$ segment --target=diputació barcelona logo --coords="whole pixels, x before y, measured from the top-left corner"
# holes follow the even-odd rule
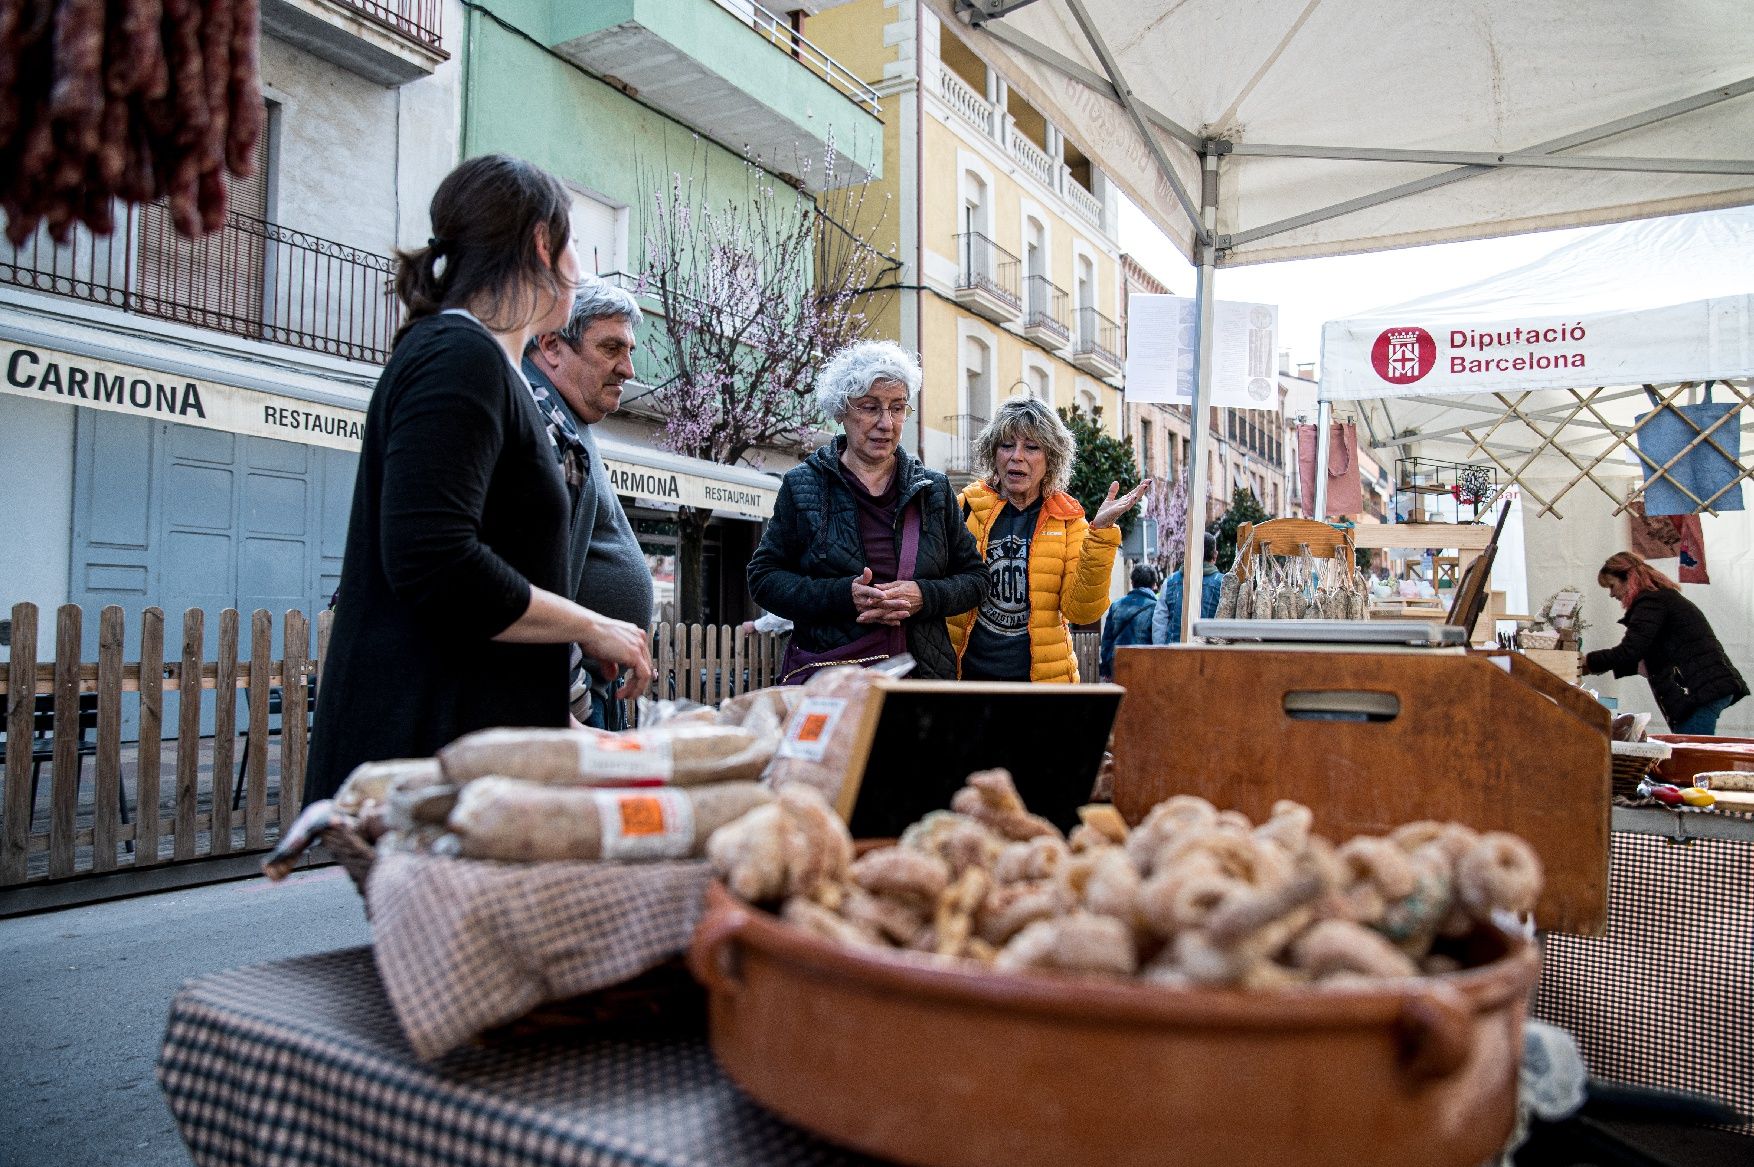
[[[1415,383],[1429,373],[1435,364],[1436,348],[1434,337],[1421,327],[1396,327],[1383,330],[1376,339],[1371,350],[1372,364],[1378,376],[1391,384],[1402,385]]]

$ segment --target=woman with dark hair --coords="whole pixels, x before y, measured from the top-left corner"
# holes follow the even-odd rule
[[[1583,671],[1587,674],[1610,672],[1621,678],[1636,672],[1644,675],[1673,734],[1713,735],[1721,712],[1751,692],[1698,607],[1682,594],[1677,584],[1633,552],[1620,552],[1609,557],[1599,572],[1598,581],[1626,610],[1619,622],[1627,628],[1624,638],[1616,647],[1586,654]]]
[[[644,630],[590,611],[565,598],[569,495],[544,424],[517,364],[529,337],[564,325],[580,275],[570,238],[568,196],[555,178],[528,162],[498,154],[467,159],[442,181],[431,203],[432,236],[426,247],[398,253],[397,292],[408,314],[368,408],[331,639],[319,692],[305,801],[331,796],[355,765],[368,761],[429,755],[461,734],[490,726],[566,726],[569,644],[611,673],[625,668],[618,697],[637,698],[648,686],[652,669]]]
[[[1087,523],[1083,506],[1067,491],[1076,447],[1070,431],[1049,406],[1029,396],[1007,399],[975,440],[975,463],[984,476],[963,490],[958,500],[966,523],[987,566],[992,586],[979,607],[950,618],[948,625],[961,679],[1074,683],[1080,679],[1069,626],[1101,620],[1108,607],[1109,580],[1122,535],[1115,523],[1136,504],[1147,483],[1121,495],[1118,483],[1111,483],[1106,499]]]

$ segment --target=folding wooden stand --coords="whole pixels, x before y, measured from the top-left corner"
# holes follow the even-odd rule
[[[1194,793],[1263,821],[1278,798],[1294,799],[1312,808],[1316,831],[1336,841],[1422,819],[1455,820],[1479,829],[1516,832],[1534,847],[1546,870],[1546,889],[1535,912],[1538,927],[1597,936],[1606,922],[1610,791],[1609,713],[1596,702],[1518,655],[1454,650],[1178,646],[1124,647],[1117,652],[1115,680],[1127,690],[1114,728],[1114,803],[1134,824],[1156,803],[1176,793]]]

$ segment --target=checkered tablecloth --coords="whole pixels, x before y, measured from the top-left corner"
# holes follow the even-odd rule
[[[389,1006],[369,950],[361,948],[220,973],[189,982],[174,998],[158,1078],[197,1167],[357,1167],[362,1164],[422,1167],[559,1164],[628,1167],[740,1167],[744,1166],[853,1167],[877,1162],[830,1146],[773,1117],[740,1095],[715,1065],[704,1037],[696,1033],[634,1037],[571,1030],[548,1040],[475,1044],[429,1064],[415,1059]]]
[[[1732,838],[1676,837],[1616,830],[1611,835],[1608,927],[1602,938],[1551,933],[1546,936],[1542,976],[1533,1003],[1533,1015],[1571,1032],[1593,1077],[1662,1089],[1697,1091],[1723,1100],[1751,1119],[1738,1131],[1754,1136],[1754,900],[1750,899],[1754,841]]]

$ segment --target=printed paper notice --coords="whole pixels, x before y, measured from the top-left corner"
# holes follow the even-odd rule
[[[1126,394],[1129,403],[1189,404],[1194,393],[1198,348],[1197,304],[1192,298],[1157,295],[1133,295],[1128,302]],[[1218,300],[1214,305],[1212,356],[1213,368],[1211,406],[1270,410],[1276,407],[1277,343],[1277,306]]]

